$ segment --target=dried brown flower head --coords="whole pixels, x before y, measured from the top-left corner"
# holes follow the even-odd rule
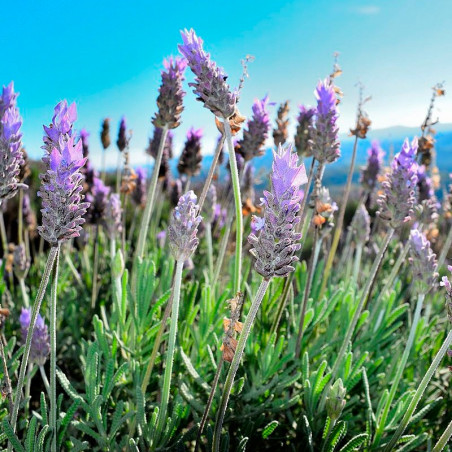
[[[224,318],[223,322],[223,326],[225,333],[223,340],[223,343],[220,349],[223,353],[223,359],[228,362],[232,362],[237,345],[237,341],[234,336],[242,331],[243,325],[239,320],[241,313],[241,308],[243,304],[243,295],[241,292],[237,292],[236,296],[232,299],[228,300],[229,306],[231,313],[231,319]]]
[[[229,118],[229,122],[231,131],[231,133],[234,137],[238,132],[240,132],[242,125],[245,121],[246,117],[242,116],[239,111],[237,107],[235,107],[235,111],[233,115]],[[221,121],[216,117],[215,116],[215,121],[217,128],[221,134],[224,134],[224,125],[222,121]]]
[[[289,102],[288,100],[282,103],[278,109],[276,121],[276,127],[273,131],[273,136],[275,145],[277,148],[280,144],[283,145],[287,141],[288,135],[288,127],[289,121],[288,116],[290,108],[289,106]]]

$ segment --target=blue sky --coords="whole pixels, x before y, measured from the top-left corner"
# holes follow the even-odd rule
[[[439,81],[446,81],[446,93],[452,79],[452,36],[450,29],[452,3],[447,0],[413,1],[323,1],[243,1],[239,2],[185,1],[158,2],[152,1],[107,2],[103,1],[13,2],[3,0],[0,36],[3,57],[0,72],[0,85],[13,80],[20,95],[18,102],[24,121],[24,143],[31,156],[39,157],[43,124],[50,122],[54,106],[60,99],[77,102],[79,114],[77,128],[86,128],[91,134],[91,150],[95,163],[100,155],[99,132],[101,118],[111,117],[113,136],[123,113],[134,133],[131,145],[133,163],[145,161],[143,151],[152,128],[150,120],[156,108],[155,103],[163,58],[176,53],[180,29],[193,27],[204,40],[206,49],[227,72],[232,85],[236,85],[241,73],[240,60],[247,54],[255,55],[240,103],[240,111],[247,116],[254,98],[268,94],[273,102],[291,100],[293,124],[298,104],[313,104],[313,90],[318,79],[326,76],[331,70],[334,51],[340,51],[340,63],[344,72],[337,82],[345,94],[341,107],[340,125],[344,133],[354,122],[357,97],[356,81],[361,81],[373,99],[366,107],[376,129],[396,125],[418,125],[422,122],[433,85]],[[187,87],[183,124],[176,131],[176,144],[179,148],[190,125],[205,130],[205,153],[211,152],[217,134],[211,113],[204,109]],[[452,122],[452,92],[438,101],[438,113],[442,122]],[[109,158],[116,163],[116,154],[110,147]],[[187,70],[187,80],[193,79]],[[277,111],[273,108],[272,119]]]

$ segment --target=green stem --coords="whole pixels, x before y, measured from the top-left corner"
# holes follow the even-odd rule
[[[353,275],[352,279],[353,283],[357,283],[358,281],[359,272],[360,268],[361,260],[362,257],[363,243],[360,242],[356,244],[355,257],[353,271]]]
[[[19,278],[19,284],[23,300],[25,308],[27,308],[28,309],[30,304],[29,297],[26,288],[24,278],[20,277],[22,278]]]
[[[444,263],[447,257],[447,256],[452,244],[452,227],[450,227],[449,230],[446,240],[442,248],[442,250],[438,260],[438,269],[440,269]]]
[[[327,261],[324,271],[321,289],[319,299],[322,298],[325,291],[329,276],[337,249],[341,235],[344,219],[346,209],[351,189],[351,185],[352,181],[357,150],[358,144],[358,136],[356,135],[353,149],[352,156],[345,189],[336,223],[336,227]]]
[[[439,452],[443,450],[452,435],[452,421],[451,421],[432,450],[432,452]]]
[[[51,391],[49,382],[43,366],[41,364],[39,367],[42,379],[43,382],[47,392],[48,396],[51,397]]]
[[[98,291],[97,282],[98,276],[99,254],[99,248],[98,244],[99,238],[99,226],[97,223],[95,226],[94,249],[94,259],[93,278],[92,282],[91,305],[92,310],[95,308]]]
[[[60,246],[58,246],[55,264],[53,271],[53,279],[51,287],[50,312],[50,390],[50,427],[52,434],[51,452],[57,452],[57,411],[56,388],[56,320],[57,298],[58,278]]]
[[[398,363],[396,369],[396,374],[393,381],[391,382],[391,386],[388,398],[385,405],[377,427],[374,439],[374,447],[376,448],[379,444],[385,428],[388,414],[393,401],[401,378],[410,354],[417,328],[420,318],[425,294],[419,294],[418,297],[414,317],[404,351],[401,359]]]
[[[170,329],[164,376],[163,383],[161,403],[159,413],[157,429],[157,437],[160,437],[167,422],[167,414],[170,392],[172,372],[178,323],[178,319],[182,273],[184,264],[183,260],[177,260],[173,289],[173,300],[172,305]]]
[[[231,229],[231,222],[228,218],[224,233],[220,243],[220,247],[219,252],[216,263],[216,268],[213,280],[211,286],[215,288],[216,286],[223,263]]]
[[[219,157],[223,148],[225,139],[225,135],[223,134],[217,145],[212,162],[210,167],[209,172],[203,187],[201,194],[199,198],[199,211],[201,211],[206,197],[217,165]]]
[[[212,230],[210,221],[205,223],[207,250],[208,266],[209,272],[209,280],[210,284],[212,284],[213,278],[213,257],[212,236]]]
[[[297,339],[296,344],[295,358],[298,358],[300,356],[301,346],[302,336],[303,338],[304,323],[307,306],[308,301],[313,279],[315,270],[317,263],[322,241],[319,238],[319,231],[318,227],[315,227],[314,234],[313,250],[311,253],[308,272],[307,279],[304,292],[302,304],[302,309],[300,317]]]
[[[1,210],[2,204],[0,201],[0,234],[3,251],[3,256],[6,256],[8,252],[8,247],[7,238],[4,220],[3,211]]]
[[[18,218],[18,245],[22,244],[23,240],[23,189],[19,189],[19,197]]]
[[[120,193],[121,177],[121,151],[118,150],[117,166],[116,179],[116,193]]]
[[[241,283],[241,269],[243,228],[242,207],[239,176],[237,166],[235,152],[232,140],[232,136],[229,121],[226,119],[223,123],[224,125],[225,135],[229,153],[229,162],[231,173],[231,177],[233,189],[235,205],[236,221],[236,241],[234,277],[234,294],[240,291]]]
[[[154,206],[157,183],[165,144],[168,131],[168,125],[165,125],[162,129],[162,133],[156,158],[146,200],[146,204],[142,218],[136,252],[135,257],[141,260],[144,256],[145,246],[148,233],[152,210]],[[135,280],[134,287],[136,287],[136,275],[133,280]]]
[[[452,328],[448,334],[443,344],[433,360],[417,389],[399,426],[390,441],[385,448],[383,452],[388,452],[392,451],[395,445],[404,432],[409,423],[412,416],[428,384],[450,346],[452,342]]]
[[[8,401],[8,408],[11,413],[13,407],[12,392],[11,380],[10,379],[7,365],[5,352],[2,338],[0,338],[0,357],[2,362],[3,372],[3,376],[5,383],[6,393],[6,397]]]
[[[227,406],[234,381],[245,347],[249,335],[259,308],[270,282],[270,279],[263,279],[253,301],[248,314],[244,323],[242,331],[239,338],[232,362],[229,368],[222,394],[220,405],[217,412],[213,443],[213,451],[218,452],[220,445],[222,427]]]
[[[349,324],[344,338],[331,373],[331,377],[323,392],[323,395],[319,407],[319,412],[321,412],[325,405],[327,395],[332,382],[336,380],[337,373],[349,343],[361,314],[363,308],[368,296],[379,267],[387,248],[394,233],[394,229],[390,228],[376,258],[373,263],[368,280],[361,296],[359,303]]]
[[[24,352],[22,358],[17,386],[15,399],[11,416],[11,420],[10,424],[14,431],[16,430],[16,426],[25,376],[29,358],[32,338],[37,318],[50,276],[59,248],[58,246],[53,246],[50,250],[42,279],[33,305],[30,323],[26,339]],[[10,443],[8,447],[12,451],[12,446]]]

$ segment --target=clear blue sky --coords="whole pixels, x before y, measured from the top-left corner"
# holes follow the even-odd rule
[[[451,31],[452,3],[448,0],[412,1],[405,0],[357,1],[288,1],[280,0],[215,2],[211,1],[150,1],[108,2],[102,1],[14,2],[2,0],[0,36],[2,56],[0,84],[7,84],[12,78],[20,95],[18,102],[24,121],[24,142],[29,153],[36,158],[41,155],[42,124],[50,122],[54,105],[63,98],[77,102],[79,114],[77,128],[86,128],[91,134],[91,147],[95,162],[100,152],[98,136],[101,118],[111,117],[114,140],[120,115],[125,114],[134,133],[131,145],[133,162],[141,161],[151,128],[150,119],[156,108],[155,103],[163,57],[178,53],[179,29],[193,27],[204,40],[206,48],[229,75],[231,84],[235,85],[241,74],[240,60],[247,54],[254,55],[240,105],[241,112],[248,115],[253,99],[268,93],[272,101],[291,100],[293,119],[298,103],[312,104],[315,83],[331,71],[334,50],[340,52],[340,63],[345,73],[336,81],[346,94],[341,106],[341,126],[345,132],[354,120],[357,91],[354,85],[359,79],[373,97],[367,108],[375,128],[397,125],[419,125],[423,119],[433,83],[445,80],[447,95],[437,103],[442,122],[452,122],[452,67],[452,35]],[[188,88],[182,127],[176,130],[176,143],[180,146],[190,125],[204,128],[206,152],[210,152],[217,134],[211,113],[204,109]],[[111,162],[116,162],[116,152],[110,151]],[[187,79],[193,76],[187,70]]]

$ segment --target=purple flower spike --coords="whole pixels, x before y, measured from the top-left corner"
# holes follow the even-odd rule
[[[111,189],[107,186],[104,183],[101,179],[94,175],[93,184],[91,188],[91,192],[87,194],[87,200],[90,204],[88,215],[88,219],[89,223],[93,224],[97,224],[103,220],[107,206],[108,201],[108,197]]]
[[[89,147],[88,138],[90,134],[84,129],[83,128],[80,132],[80,139],[82,143],[82,147],[83,155],[84,157],[88,157],[89,153]]]
[[[192,128],[188,131],[185,144],[179,160],[177,168],[180,174],[185,174],[188,176],[195,176],[199,174],[201,169],[202,156],[201,151],[201,146],[202,130],[200,129],[196,130]]]
[[[83,201],[82,188],[83,177],[80,171],[86,161],[82,153],[82,145],[80,141],[74,145],[74,138],[70,137],[61,152],[58,148],[54,147],[49,156],[43,158],[47,166],[46,172],[40,175],[42,183],[38,196],[42,198],[42,226],[38,227],[39,234],[53,246],[59,243],[80,235],[81,226],[85,221],[83,217],[90,204]]]
[[[147,174],[144,168],[139,167],[135,171],[136,176],[135,183],[135,188],[132,194],[132,199],[135,204],[140,207],[144,207],[146,202],[147,190]]]
[[[38,314],[32,337],[30,352],[30,361],[40,366],[45,364],[50,353],[50,343],[47,326],[44,321],[44,320],[40,314]],[[31,320],[31,310],[22,308],[21,314],[19,319],[21,327],[22,342],[25,343]]]
[[[104,215],[102,219],[108,236],[110,240],[114,240],[122,231],[122,211],[120,198],[119,194],[113,193],[109,197],[105,207]]]
[[[196,77],[195,82],[189,84],[200,101],[204,103],[205,108],[208,108],[215,116],[227,119],[234,114],[237,97],[237,93],[231,92],[229,86],[226,81],[227,77],[223,69],[217,66],[215,62],[211,61],[210,54],[206,53],[203,48],[203,40],[196,35],[193,29],[189,30],[185,30],[181,32],[183,44],[178,46],[180,52],[187,60],[190,68]]]
[[[417,173],[418,180],[417,184],[418,190],[418,202],[421,203],[426,200],[433,198],[434,194],[433,184],[431,178],[427,174],[425,165],[419,165]]]
[[[431,248],[430,243],[422,232],[417,229],[412,229],[410,233],[410,255],[409,260],[413,273],[413,281],[419,293],[427,294],[434,286],[438,277],[436,257]]]
[[[152,121],[155,126],[162,128],[166,126],[170,129],[174,129],[180,125],[180,117],[183,110],[183,100],[185,93],[182,88],[182,83],[185,78],[184,73],[187,64],[186,60],[178,57],[175,58],[171,57],[163,61],[165,69],[161,73],[162,82],[159,91],[159,95],[157,99],[158,111]]]
[[[121,119],[118,132],[117,145],[118,148],[120,152],[124,151],[128,145],[129,139],[127,136],[127,128],[126,119],[124,115]]]
[[[403,223],[410,220],[413,214],[413,208],[416,202],[416,186],[418,179],[417,173],[418,166],[415,160],[417,149],[417,138],[414,138],[410,146],[408,139],[406,139],[400,152],[395,156],[391,166],[391,173],[388,177],[382,184],[382,191],[379,196],[377,201],[379,206],[379,214],[382,219],[389,221],[391,226],[395,229],[399,228]]]
[[[60,153],[65,146],[65,144],[73,135],[73,124],[77,118],[77,112],[75,102],[68,106],[67,100],[63,100],[57,104],[54,110],[54,115],[52,119],[52,122],[49,127],[43,126],[45,133],[43,140],[44,142],[42,149],[46,150],[49,155],[55,147]]]
[[[380,146],[378,141],[373,141],[371,147],[367,152],[368,154],[367,165],[362,168],[360,181],[363,187],[368,193],[372,193],[374,191],[378,181],[378,176],[380,175],[383,165],[383,158],[385,154],[383,150]]]
[[[272,171],[272,192],[264,191],[264,197],[261,204],[265,207],[264,219],[253,217],[253,230],[259,232],[258,237],[254,232],[247,238],[253,247],[249,252],[256,258],[255,267],[256,271],[266,279],[276,276],[288,276],[294,269],[292,264],[299,259],[294,254],[302,246],[298,243],[301,238],[301,234],[295,232],[294,227],[300,220],[299,216],[301,193],[300,186],[308,181],[303,163],[298,167],[298,155],[292,151],[292,146],[288,145],[284,147],[279,146],[278,153],[274,152],[274,157]]]
[[[20,131],[22,124],[22,119],[16,106],[16,101],[17,95],[14,91],[13,86],[13,81],[7,87],[3,87],[3,92],[0,98],[0,204],[5,200],[12,198],[20,188],[28,188],[25,184],[19,183],[21,167],[24,163],[23,152],[21,146],[21,141],[22,135]]]
[[[202,218],[198,215],[199,207],[197,204],[197,197],[191,189],[179,199],[179,201],[172,214],[168,230],[168,234],[171,252],[177,261],[187,261],[195,251],[199,243],[197,236],[198,227]]]
[[[312,152],[315,158],[321,163],[331,163],[337,160],[340,156],[340,143],[338,139],[338,127],[336,124],[338,118],[338,114],[336,104],[336,96],[333,83],[329,78],[319,82],[314,93],[317,100],[317,106],[314,124],[310,129],[311,137],[309,142],[312,148]]]
[[[313,123],[314,117],[316,113],[316,109],[312,107],[306,107],[302,105],[299,108],[299,114],[297,118],[297,126],[296,133],[294,141],[297,152],[300,157],[306,158],[312,156],[311,141],[311,131],[313,127]]]
[[[258,157],[263,155],[265,151],[262,147],[264,146],[267,139],[270,128],[270,121],[269,114],[267,109],[269,101],[268,96],[265,96],[262,100],[256,99],[252,107],[253,114],[252,118],[248,120],[247,127],[244,131],[243,137],[239,142],[238,140],[236,151],[240,153],[247,162],[254,157]]]

